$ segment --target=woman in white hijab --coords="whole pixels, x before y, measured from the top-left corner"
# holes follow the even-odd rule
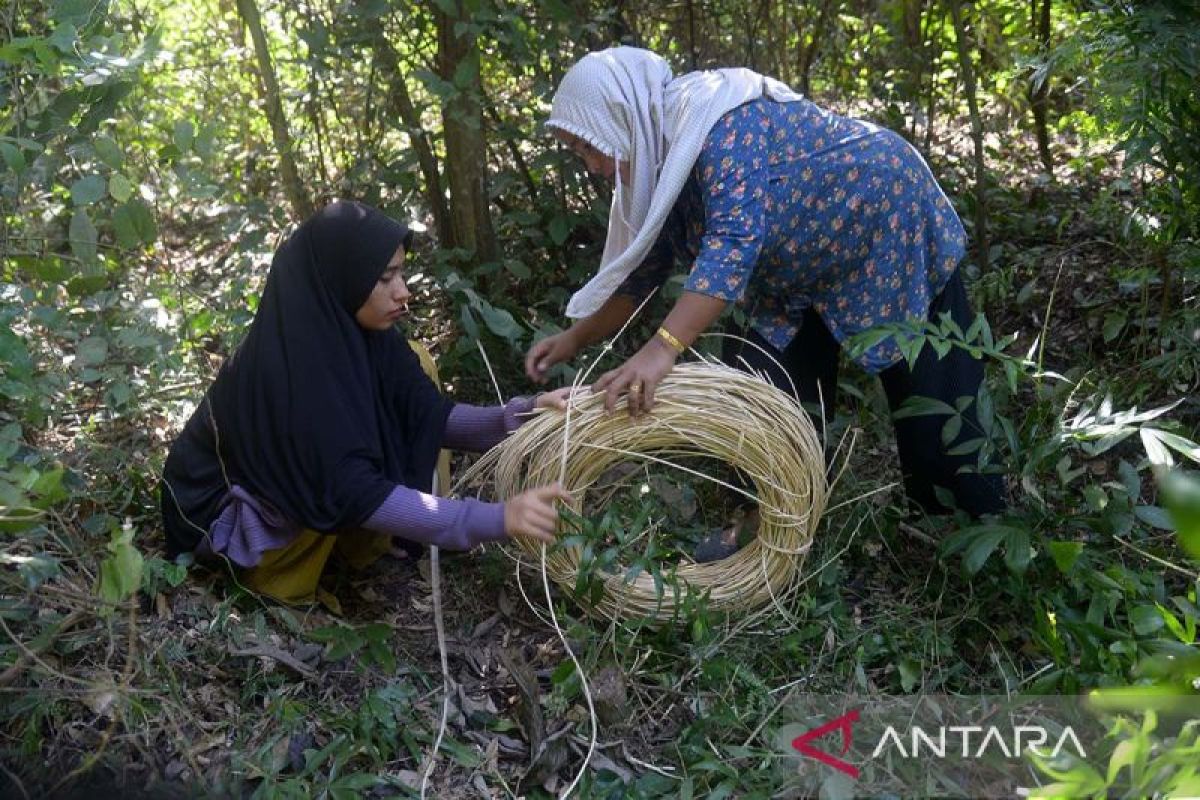
[[[743,335],[754,347],[726,347],[727,361],[763,372],[785,390],[794,383],[803,402],[821,402],[826,416],[832,413],[840,347],[849,338],[889,323],[923,322],[947,313],[965,330],[973,320],[957,266],[965,252],[965,234],[958,217],[919,154],[901,137],[877,126],[825,112],[779,82],[742,68],[695,72],[676,78],[663,58],[644,50],[621,47],[589,54],[568,71],[554,97],[548,129],[583,159],[588,169],[615,183],[606,241],[598,273],[569,300],[567,315],[577,320],[569,330],[536,343],[525,358],[527,375],[541,383],[550,367],[619,329],[650,290],[664,282],[676,260],[692,265],[681,296],[654,336],[629,360],[600,378],[592,391],[605,391],[609,410],[624,395],[633,415],[652,409],[655,388],[682,353],[735,302],[749,320]],[[963,443],[987,438],[973,409],[983,379],[982,365],[959,347],[941,359],[927,349],[910,369],[893,338],[880,334],[853,359],[869,372],[879,374],[894,411],[911,396],[935,397],[953,413],[896,419],[898,447],[909,497],[927,511],[944,511],[943,498],[976,515],[1004,508],[1001,477],[976,471],[978,453]],[[964,411],[954,404],[965,395],[973,401]]]

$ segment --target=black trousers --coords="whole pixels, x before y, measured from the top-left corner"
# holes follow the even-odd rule
[[[973,402],[963,413],[962,430],[949,445],[942,445],[942,429],[948,417],[941,415],[927,415],[893,420],[900,462],[908,498],[927,513],[945,513],[949,510],[937,499],[934,486],[942,487],[953,495],[956,505],[974,516],[1002,511],[1006,506],[1002,476],[977,472],[976,453],[953,456],[947,452],[964,441],[981,436]],[[726,339],[721,359],[729,365],[762,373],[775,385],[790,394],[793,383],[803,405],[823,408],[826,420],[834,418],[840,346],[814,309],[808,308],[799,331],[785,351],[779,351],[752,329],[738,334],[771,355],[770,359],[756,348],[736,339]],[[953,406],[960,396],[975,398],[985,374],[982,363],[957,346],[940,360],[931,347],[925,346],[911,371],[905,360],[879,373],[890,408],[894,414],[910,396],[933,397]],[[931,302],[929,318],[936,321],[946,311],[964,331],[974,319],[961,277],[957,270],[943,290]],[[819,430],[822,421],[814,417]]]

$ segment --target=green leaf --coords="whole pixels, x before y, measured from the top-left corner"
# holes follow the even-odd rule
[[[210,123],[201,126],[195,138],[194,145],[195,152],[205,160],[211,159],[215,153],[215,139],[218,128],[214,125]]]
[[[464,304],[461,309],[460,318],[464,329],[471,340],[479,341],[480,335],[478,324],[473,313],[468,305]]]
[[[1174,459],[1169,451],[1174,450],[1194,462],[1200,463],[1200,446],[1190,440],[1183,437],[1157,428],[1143,427],[1139,432],[1148,457],[1152,464],[1159,466],[1174,466]]]
[[[1127,324],[1127,314],[1123,311],[1114,311],[1108,313],[1105,318],[1102,332],[1105,343],[1112,341],[1118,337]]]
[[[343,635],[334,641],[327,655],[328,660],[336,662],[357,652],[365,646],[366,641],[358,632],[351,629],[343,629]]]
[[[1032,297],[1036,284],[1036,277],[1023,285],[1016,295],[1016,305],[1021,306],[1026,305]]]
[[[56,26],[52,34],[45,40],[62,54],[71,55],[75,54],[78,48],[77,44],[79,37],[78,29],[72,23],[66,23]]]
[[[94,367],[103,364],[107,358],[109,344],[104,338],[96,336],[89,336],[80,341],[76,348],[76,363],[81,366],[89,366]]]
[[[14,173],[19,174],[26,168],[26,162],[23,153],[15,146],[6,142],[0,142],[0,157],[2,157],[4,162]]]
[[[356,799],[361,796],[361,792],[377,785],[378,779],[375,775],[366,773],[353,773],[339,778],[329,785],[331,790],[335,788],[342,791],[351,793],[344,796]]]
[[[119,169],[123,166],[124,157],[121,150],[113,139],[105,135],[98,135],[93,140],[92,144],[97,155],[104,164],[115,170]]]
[[[174,123],[172,134],[172,139],[181,154],[190,151],[195,135],[195,130],[193,124],[188,120],[179,120]]]
[[[97,13],[97,5],[89,0],[58,0],[50,5],[52,9],[51,18],[61,26],[68,26],[72,28],[86,26],[92,19],[93,13]]]
[[[425,88],[443,102],[455,96],[459,92],[452,83],[443,79],[431,70],[417,69],[412,74],[424,84]]]
[[[17,571],[25,581],[26,587],[32,590],[57,577],[61,572],[59,559],[45,553],[38,553],[33,555],[22,557],[17,566]]]
[[[89,175],[74,182],[70,189],[71,201],[77,206],[86,206],[94,203],[104,197],[107,188],[105,180],[100,175]]]
[[[1160,604],[1155,604],[1167,628],[1177,639],[1185,644],[1192,644],[1194,636],[1194,631],[1190,634],[1171,611]]]
[[[886,326],[876,326],[856,334],[848,339],[846,345],[847,353],[852,357],[857,357],[874,347],[893,335],[893,330]]]
[[[99,592],[102,599],[111,603],[121,602],[131,596],[140,587],[142,578],[143,557],[132,543],[134,531],[130,526],[113,531],[113,538],[108,547],[111,554],[101,564]]]
[[[986,436],[991,436],[994,428],[994,403],[991,394],[985,386],[981,386],[978,395],[976,405],[976,414],[980,427]]]
[[[1164,509],[1158,506],[1142,505],[1134,506],[1134,515],[1140,520],[1150,526],[1162,530],[1175,530],[1171,518],[1168,512]]]
[[[40,508],[47,508],[69,498],[69,493],[63,485],[63,479],[66,471],[60,466],[41,473],[30,487],[30,492],[38,498],[36,505]]]
[[[1141,492],[1141,480],[1136,470],[1128,461],[1123,460],[1119,463],[1118,470],[1118,474],[1122,483],[1131,499],[1136,501],[1140,496]]]
[[[1161,493],[1182,548],[1195,559],[1200,560],[1200,481],[1191,474],[1173,470],[1162,479]]]
[[[979,571],[1000,542],[1010,535],[1013,529],[1005,526],[995,526],[985,525],[971,528],[973,535],[965,550],[963,559],[964,567],[970,575]]]
[[[487,327],[497,336],[514,341],[520,336],[521,329],[511,314],[506,310],[493,306],[485,300],[479,300],[478,309]]]
[[[38,508],[21,506],[0,505],[0,532],[9,533],[18,533],[38,525],[44,517],[44,511]]]
[[[1082,553],[1084,546],[1083,542],[1067,541],[1052,541],[1046,543],[1046,547],[1055,563],[1056,567],[1064,574],[1069,573]]]
[[[378,665],[387,673],[391,673],[395,671],[396,667],[396,659],[390,648],[386,643],[377,641],[371,641],[368,645],[367,649],[372,661]]]
[[[573,662],[569,659],[561,662],[551,675],[551,681],[553,685],[558,686],[562,684],[575,675],[575,667]]]
[[[533,276],[530,268],[524,262],[514,259],[505,259],[504,264],[505,268],[516,277],[520,279],[528,279]]]
[[[1164,444],[1190,460],[1200,464],[1200,445],[1182,436],[1165,431],[1158,430],[1156,435]]]
[[[1010,360],[1003,362],[1007,384],[1010,391],[1014,393],[1017,391],[1018,380],[1020,375],[1020,369],[1018,363]]]
[[[68,231],[70,242],[70,247],[75,256],[88,264],[96,261],[98,252],[97,245],[98,233],[85,209],[77,207],[72,216]]]
[[[109,178],[108,185],[108,192],[111,197],[118,202],[125,202],[133,195],[134,187],[126,177],[119,173],[115,173]]]
[[[941,440],[943,445],[947,446],[956,439],[960,432],[962,427],[962,415],[956,414],[947,419],[942,428],[941,433]]]
[[[1165,623],[1158,608],[1150,605],[1140,605],[1133,608],[1128,615],[1136,634],[1145,636],[1153,633],[1164,627]]]
[[[1117,776],[1122,769],[1132,765],[1139,756],[1141,751],[1145,746],[1143,740],[1127,739],[1118,743],[1113,750],[1109,761],[1107,773],[1107,784],[1110,786],[1116,782]]]
[[[468,57],[461,60],[456,67],[453,76],[452,81],[455,87],[461,90],[469,89],[476,81],[479,71],[479,65],[476,59]]]
[[[905,657],[898,660],[896,664],[900,677],[902,689],[906,692],[910,692],[919,684],[921,677],[921,663],[910,658]]]
[[[548,226],[548,232],[552,241],[557,245],[561,246],[565,242],[571,231],[572,225],[570,218],[562,214],[558,214],[550,222]]]
[[[946,455],[954,456],[967,455],[979,451],[983,446],[987,440],[981,437],[966,440],[945,451]]]
[[[132,248],[153,243],[157,238],[157,227],[149,208],[135,196],[119,207],[113,216],[113,223],[118,242],[123,247]]]
[[[1024,574],[1032,557],[1029,535],[1026,530],[1018,528],[1011,528],[1005,540],[1005,562],[1010,571],[1016,574]]]
[[[901,419],[918,416],[941,415],[956,415],[956,409],[950,405],[938,399],[924,396],[910,396],[893,415],[893,419]]]
[[[1107,507],[1109,500],[1108,494],[1099,486],[1094,484],[1087,484],[1082,491],[1083,495],[1090,509],[1097,512],[1102,511]]]

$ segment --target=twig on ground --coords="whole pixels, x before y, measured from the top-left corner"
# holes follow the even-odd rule
[[[268,644],[258,643],[251,647],[229,651],[232,656],[259,657],[271,659],[285,666],[306,678],[312,678],[316,676],[315,670],[280,648]]]

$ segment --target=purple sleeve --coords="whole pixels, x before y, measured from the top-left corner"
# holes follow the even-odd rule
[[[256,498],[239,485],[234,484],[219,515],[213,522],[206,537],[202,538],[195,552],[199,558],[209,558],[222,554],[239,567],[250,568],[259,564],[265,552],[286,547],[296,539],[300,531],[300,527],[287,521],[280,513]]]
[[[536,401],[535,397],[515,397],[503,406],[477,406],[459,403],[454,406],[447,421],[443,444],[444,448],[474,452],[483,452],[496,445],[519,427],[528,418],[528,414],[533,410]]]
[[[364,524],[365,529],[451,550],[466,550],[484,542],[504,539],[504,505],[500,503],[486,503],[471,498],[460,500],[439,497],[398,485]]]

